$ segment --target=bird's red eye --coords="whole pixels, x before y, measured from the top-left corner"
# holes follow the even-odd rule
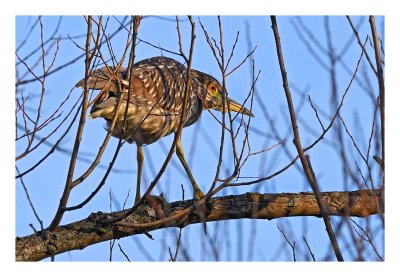
[[[209,91],[213,93],[217,91],[217,88],[215,84],[209,84],[208,89]]]

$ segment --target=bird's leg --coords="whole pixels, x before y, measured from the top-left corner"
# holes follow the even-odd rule
[[[204,197],[204,194],[198,186],[186,162],[180,138],[180,136],[176,144],[176,153],[184,168],[191,182],[193,189],[194,193],[193,191],[194,198],[198,200],[203,197]],[[207,235],[207,228],[205,218],[206,218],[205,211],[205,206],[204,204],[202,205],[196,209],[201,221],[203,221],[203,230],[206,235]]]
[[[142,147],[142,145],[137,145],[137,161],[138,165],[137,176],[137,184],[135,200],[135,205],[139,201],[141,197],[140,192],[141,178],[143,165],[144,159],[144,155]]]
[[[180,138],[177,140],[176,147],[176,153],[184,168],[191,182],[194,192],[193,191],[194,197],[194,198],[199,199],[203,197],[204,195],[203,193],[197,184],[192,174],[186,161],[184,156],[184,152],[182,146]]]

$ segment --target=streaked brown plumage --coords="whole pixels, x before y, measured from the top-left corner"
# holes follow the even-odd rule
[[[125,124],[125,133],[123,134],[124,115],[128,99],[129,78],[127,69],[121,68],[118,73],[119,84],[123,92],[122,101],[118,114],[117,122],[113,130],[112,135],[118,138],[122,136],[130,143],[136,142],[138,149],[138,184],[136,201],[140,195],[140,178],[143,159],[142,145],[154,143],[161,138],[177,131],[182,111],[185,91],[187,70],[184,65],[173,59],[165,57],[154,57],[134,63],[131,79],[131,86],[127,116]],[[189,91],[189,100],[184,120],[184,127],[190,126],[200,118],[203,109],[213,109],[223,111],[222,98],[223,88],[214,77],[196,70],[191,70],[191,79]],[[92,89],[103,90],[102,94],[95,102],[90,111],[90,118],[103,117],[109,126],[115,113],[119,91],[116,80],[109,81],[112,76],[105,66],[93,72],[88,80],[88,87]],[[177,144],[177,153],[191,181],[197,198],[203,195],[194,180],[184,158],[180,140]],[[228,98],[226,109],[230,106],[230,110],[252,116],[251,112],[233,100]],[[84,87],[84,79],[77,83],[76,87]]]

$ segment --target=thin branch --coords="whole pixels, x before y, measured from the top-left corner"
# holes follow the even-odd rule
[[[169,246],[168,250],[169,248],[170,260],[171,261],[175,262],[177,259],[177,258],[181,244],[182,228],[179,228],[179,233],[176,246],[175,254],[173,256],[170,248]]]
[[[330,220],[329,215],[325,207],[324,207],[318,185],[312,170],[310,161],[306,157],[302,148],[301,143],[300,137],[297,124],[296,116],[288,83],[287,79],[287,75],[284,63],[280,40],[277,24],[275,16],[271,16],[272,27],[275,39],[277,54],[280,66],[284,89],[288,105],[292,126],[294,137],[294,143],[298,152],[305,174],[316,196],[326,228],[329,237],[334,251],[338,260],[339,261],[343,261],[343,257],[337,242]]]
[[[121,246],[119,242],[118,245],[118,246],[121,252],[127,260],[128,261],[130,262],[131,261],[128,256],[124,251]]]
[[[44,143],[61,127],[71,114],[72,112],[75,108],[81,98],[80,96],[78,99],[71,108],[67,114],[53,130],[46,136],[40,139],[38,143],[34,146],[20,154],[16,156],[15,160],[17,161],[18,160],[24,157],[36,149],[43,143]],[[55,116],[61,108],[68,101],[73,89],[71,89],[67,96],[54,111],[43,124],[36,128],[36,131],[38,131],[45,127],[52,121],[58,117],[59,116]],[[29,136],[30,132],[28,130],[27,132],[27,127],[25,124],[25,134],[16,139],[17,140],[25,136]],[[21,108],[21,109],[24,113],[24,104]],[[36,134],[35,138],[39,137]],[[61,116],[61,113],[58,115]]]
[[[251,52],[243,59],[241,63],[240,63],[233,69],[227,73],[226,72],[225,77],[227,77],[234,72],[239,68],[240,68],[241,65],[246,62],[246,61],[254,52],[257,48],[257,46],[255,46]]]
[[[278,229],[281,233],[286,241],[292,249],[293,261],[296,262],[295,247],[296,242],[294,240],[293,243],[290,242],[286,235],[283,231],[279,226],[277,223],[277,227]]]
[[[381,143],[382,147],[381,152],[382,168],[382,172],[385,172],[385,116],[385,112],[384,108],[385,104],[385,89],[383,71],[381,58],[380,51],[380,46],[376,28],[375,20],[374,16],[370,16],[370,19],[369,19],[371,27],[372,36],[374,44],[375,56],[377,68],[377,74],[379,86],[380,105],[381,121]]]
[[[353,24],[352,20],[351,20],[350,16],[346,16],[347,19],[353,31],[353,32],[357,39],[357,41],[359,45],[362,49],[365,55],[370,66],[370,67],[377,77],[378,74],[377,71],[372,63],[372,62],[368,54],[368,53],[365,48],[365,44],[363,45],[359,36],[358,32]]]
[[[238,41],[239,35],[239,31],[237,31],[237,33],[236,38],[231,51],[230,57],[228,59],[226,66],[227,69],[228,67],[230,62],[233,56],[234,52],[235,49]]]
[[[21,175],[20,180],[22,185],[24,189],[25,193],[26,196],[30,206],[34,214],[40,225],[41,229],[42,231],[43,229],[43,222],[40,218],[34,207],[33,203],[31,199],[27,188]],[[20,174],[19,170],[17,166],[15,166],[18,174],[19,176]]]
[[[55,68],[51,71],[47,73],[47,76],[49,76],[59,71],[64,69],[73,64],[84,57],[85,57],[86,53],[84,53],[63,64]],[[24,85],[35,81],[38,79],[42,78],[44,76],[40,76],[36,77],[34,78],[26,80],[20,80],[15,84],[18,85]],[[123,30],[123,27],[120,26],[119,28],[112,33],[109,37],[109,39],[110,39],[115,36],[122,30]],[[123,24],[126,19],[126,17],[122,23]],[[89,50],[92,51],[93,51],[93,49]],[[98,46],[102,46],[102,44]]]
[[[43,162],[52,154],[53,154],[56,149],[58,149],[59,146],[58,146],[65,137],[69,132],[74,124],[79,113],[81,108],[81,105],[77,110],[73,118],[72,118],[70,123],[65,131],[60,137],[54,144],[50,150],[40,159],[39,159],[37,163],[36,163],[28,169],[23,172],[22,173],[17,175],[15,178],[19,178],[27,174],[32,171]]]
[[[361,230],[366,237],[367,238],[362,237],[361,234],[358,233],[354,226],[353,227],[356,232],[361,238],[369,243],[373,249],[375,254],[376,254],[380,261],[384,261],[382,257],[378,252],[375,246],[375,245],[370,237],[366,231],[358,224],[351,218],[349,216],[349,218],[353,223],[354,224]]]
[[[81,108],[82,108],[78,127],[72,152],[68,171],[67,175],[66,182],[63,194],[60,200],[60,203],[56,213],[49,227],[49,230],[52,230],[58,226],[61,221],[62,217],[64,213],[64,208],[66,207],[70,192],[72,189],[71,184],[73,180],[73,176],[74,172],[79,149],[86,120],[85,121],[88,104],[88,79],[90,75],[90,66],[91,62],[90,55],[90,43],[92,31],[92,17],[89,16],[87,26],[86,49],[85,72],[85,87],[83,93],[83,98]]]
[[[103,177],[98,185],[87,198],[80,203],[74,206],[64,208],[65,211],[69,211],[82,208],[84,206],[97,194],[104,185],[112,169],[121,148],[123,144],[126,140],[122,141],[123,135],[119,139],[118,144],[111,161]],[[71,188],[72,188],[78,185],[85,179],[89,176],[91,172],[95,169],[101,158],[104,152],[109,140],[111,136],[118,117],[118,113],[115,113],[111,122],[109,129],[96,157],[92,164],[81,176],[71,183]],[[108,82],[112,80],[119,70],[122,65],[122,63],[129,48],[129,46],[132,46],[131,52],[134,51],[135,45],[132,38],[128,35],[125,49],[121,60],[116,67],[114,72],[111,73],[110,69],[107,65],[107,68],[110,72],[111,76]],[[117,74],[117,79],[112,81],[115,81],[117,85],[118,95],[117,105],[115,110],[119,110],[122,103],[123,94],[122,91],[120,76]],[[125,125],[125,121],[127,117],[126,113],[129,105],[127,105],[125,110],[124,119],[123,125]],[[134,28],[134,20],[132,20],[131,28]],[[130,58],[135,57],[131,53]],[[129,93],[128,95],[128,104],[129,102]],[[102,59],[102,55],[100,54],[100,55]],[[101,91],[99,95],[102,93]]]
[[[303,235],[303,241],[304,241],[311,256],[314,262],[316,261],[315,258],[314,254],[311,249],[305,237]]]
[[[310,95],[308,93],[308,99],[312,108],[313,109],[318,120],[323,131],[325,131],[325,129],[318,114],[318,112],[314,106],[311,99]]]

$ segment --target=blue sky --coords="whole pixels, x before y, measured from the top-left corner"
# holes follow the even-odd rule
[[[262,115],[264,106],[276,124],[280,137],[286,140],[292,158],[296,153],[288,127],[288,117],[269,16],[223,16],[224,42],[228,52],[239,30],[240,36],[231,64],[236,65],[250,52],[248,37],[257,49],[252,57],[255,61],[255,70],[261,70],[256,92],[264,105],[254,103],[252,125],[268,134],[264,137],[250,131],[251,150],[256,152],[280,142],[271,136],[270,126]],[[291,252],[287,246],[279,253],[282,237],[276,225],[286,226],[289,233],[299,246],[302,242],[302,228],[308,227],[306,235],[319,259],[324,259],[329,252],[325,230],[321,219],[313,218],[307,219],[293,218],[281,220],[261,221],[243,220],[208,224],[210,235],[218,238],[222,260],[291,260]],[[288,77],[292,87],[307,92],[320,108],[331,115],[329,75],[310,54],[302,43],[294,26],[299,24],[294,17],[278,17],[278,21]],[[201,188],[206,191],[213,178],[220,135],[220,126],[208,112],[204,112],[199,123],[184,129],[182,141],[192,171]],[[69,160],[63,153],[56,153],[33,172],[24,178],[36,208],[45,226],[49,224],[55,212],[65,181]],[[111,188],[114,210],[118,209],[118,203],[123,203],[129,190],[131,194],[128,205],[132,204],[132,195],[136,180],[136,145],[124,145],[115,165],[118,169],[135,171],[123,174],[111,174],[105,186],[93,200],[82,209],[65,215],[62,224],[81,219],[96,211],[109,211],[109,193]],[[344,189],[341,166],[334,149],[322,143],[309,152],[322,190],[327,191]],[[168,260],[167,246],[174,248],[178,230],[163,230],[152,233],[155,239],[151,241],[144,236],[123,239],[119,242],[135,261],[149,259],[140,250],[140,244],[150,252],[154,260]],[[346,103],[341,113],[349,126],[364,142],[368,137],[371,118],[362,114],[371,114],[371,105],[369,99],[356,82],[346,98]],[[85,62],[81,59],[65,70],[48,78],[46,90],[48,94],[44,104],[44,114],[49,113],[83,76]],[[223,190],[219,195],[256,191],[262,193],[311,191],[300,171],[293,167],[273,180],[253,186]],[[139,38],[174,51],[178,51],[175,21],[164,21],[158,17],[148,17],[143,20],[139,32]],[[291,159],[279,147],[251,158],[242,170],[241,176],[265,176],[287,164]],[[155,191],[155,195],[163,192],[168,201],[180,200],[181,196],[180,184],[184,184],[186,198],[191,194],[191,188],[178,160],[175,156]],[[192,67],[221,79],[218,67],[206,42],[197,17],[193,17],[196,23],[196,42]],[[162,163],[173,137],[169,136],[154,144],[145,147],[144,185],[148,184]],[[36,222],[18,180],[16,186],[16,235],[23,236],[33,232],[27,224]],[[251,65],[247,62],[226,80],[229,96],[240,102],[244,100],[251,85],[249,69]],[[96,153],[105,135],[103,119],[87,121],[81,146],[83,152]],[[190,252],[193,259],[202,261],[212,250],[210,245],[203,246],[201,227],[194,225],[183,229],[183,240],[190,243]],[[88,247],[83,251],[75,251],[57,256],[57,260],[90,261],[108,259],[108,242]],[[352,34],[351,30],[345,17],[328,17],[335,49],[340,52]],[[80,186],[71,194],[70,205],[79,203],[91,192],[105,172],[99,168]],[[83,17],[63,17],[60,32],[64,37],[84,34],[86,29]],[[303,22],[323,45],[327,45],[324,27],[325,21],[324,17],[301,17]],[[60,42],[60,48],[55,67],[83,52],[67,39]],[[16,17],[16,45],[18,46],[29,31],[30,25],[36,18]],[[352,71],[360,55],[360,47],[353,41],[343,58]],[[320,132],[319,125],[307,100],[298,114]],[[136,50],[138,60],[162,54],[159,49],[140,43]],[[199,17],[210,35],[217,39],[219,34],[217,17]],[[342,95],[351,77],[339,64],[337,74],[338,94]],[[38,46],[40,35],[36,27],[27,44],[17,52],[22,58],[34,47]],[[16,164],[23,171],[36,162],[48,148],[44,148]],[[113,39],[113,51],[120,57],[126,33],[122,33]],[[45,36],[50,35],[58,21],[58,17],[44,17]],[[107,166],[115,149],[117,140],[112,138],[101,163]],[[188,22],[181,22],[184,49],[188,50],[190,29]],[[306,146],[317,137],[300,128],[302,142]],[[222,174],[231,168],[232,160],[230,153],[225,151]],[[363,40],[369,32],[368,21],[366,17],[359,30],[360,36]],[[72,149],[76,126],[61,146]],[[78,176],[88,168],[88,163],[78,162],[74,176]],[[26,93],[38,91],[38,84],[24,87]],[[110,16],[109,32],[116,28],[118,22]],[[304,97],[293,91],[294,103],[301,103]],[[349,148],[348,152],[351,162],[357,157],[356,150]],[[377,234],[376,245],[382,250],[382,234]],[[382,34],[383,18],[377,17],[379,34]],[[115,249],[114,260],[125,260],[119,251]],[[77,99],[81,90],[75,89],[72,93],[72,99]],[[229,237],[230,245],[223,240],[225,229]],[[363,59],[361,67],[368,71],[368,64]],[[84,37],[75,39],[78,44],[83,45]],[[327,140],[335,140],[334,135],[328,135]],[[16,153],[24,149],[17,144]],[[359,22],[359,17],[352,17],[354,23]],[[254,242],[254,253],[248,249]],[[227,141],[226,150],[231,146]],[[354,120],[355,113],[360,117]],[[360,129],[357,124],[365,127]],[[323,123],[328,124],[326,118]]]

